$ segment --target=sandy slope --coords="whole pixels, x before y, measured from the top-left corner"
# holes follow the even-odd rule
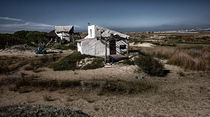
[[[133,81],[144,80],[149,81],[156,84],[158,88],[156,92],[148,92],[137,94],[130,95],[126,94],[120,95],[99,95],[95,92],[90,91],[86,90],[79,92],[76,88],[75,90],[70,88],[57,90],[58,91],[38,90],[34,90],[30,92],[26,93],[20,93],[12,91],[9,91],[10,84],[0,86],[0,106],[3,106],[17,104],[45,104],[50,105],[65,106],[72,109],[81,110],[86,113],[93,116],[100,117],[105,117],[109,116],[114,117],[128,117],[135,116],[133,117],[167,116],[171,116],[175,117],[179,116],[188,117],[210,117],[210,73],[200,72],[186,71],[178,67],[170,65],[165,65],[166,69],[170,70],[170,73],[165,77],[151,77],[143,73],[135,73],[136,66],[127,66],[119,64],[120,65],[114,65],[110,68],[102,68],[94,70],[90,70],[62,71],[54,71],[48,68],[44,68],[44,71],[37,73],[30,71],[20,71],[14,75],[19,77],[21,73],[25,73],[29,75],[33,74],[39,76],[40,79],[45,79],[72,80],[86,80],[101,79],[116,80],[118,79],[128,81],[126,80]],[[51,96],[55,101],[45,101],[43,97],[46,95]],[[178,72],[183,72],[185,76],[180,76]],[[9,77],[13,77],[15,76],[8,76],[4,75],[4,78]],[[1,79],[2,79],[3,75],[0,75]]]

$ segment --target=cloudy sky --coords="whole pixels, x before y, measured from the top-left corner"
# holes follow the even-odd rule
[[[210,0],[1,0],[0,9],[0,33],[13,32],[19,30],[32,30],[47,31],[52,30],[54,25],[75,25],[77,31],[86,31],[88,23],[95,24],[114,29],[121,31],[148,31],[181,29],[199,27],[205,27],[210,26]]]

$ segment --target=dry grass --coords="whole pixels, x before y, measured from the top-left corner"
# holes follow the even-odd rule
[[[51,96],[47,95],[44,95],[43,98],[45,101],[55,101],[56,99]]]
[[[55,62],[61,58],[61,56],[57,54],[53,55],[46,55],[39,57],[33,59],[29,61],[31,63],[27,65],[23,68],[26,70],[34,70],[32,71],[36,72],[38,68],[43,67],[47,67],[51,64]]]
[[[141,48],[141,52],[145,53],[158,58],[165,59],[170,58],[176,51],[176,49],[171,47],[157,47],[153,48]]]
[[[87,91],[96,92],[94,93],[98,94],[100,93],[101,95],[108,94],[134,94],[146,92],[152,90],[156,90],[158,86],[148,81],[134,81],[136,82],[130,81],[120,81],[122,80],[116,81],[111,81],[103,80],[97,81],[99,80],[85,81],[81,81],[77,80],[71,81],[67,81],[47,80],[43,80],[31,78],[22,78],[18,80],[17,80],[13,89],[15,89],[12,91],[21,91],[22,89],[26,89],[27,86],[30,90],[32,89],[34,90],[38,88],[38,89],[57,90],[66,88],[70,88],[72,90],[79,90],[79,92],[85,92],[82,90],[87,89]],[[24,92],[28,92],[27,89],[26,91],[22,91]]]
[[[139,70],[142,70],[146,73],[152,76],[166,76],[167,74],[166,70],[165,69],[163,64],[157,60],[152,57],[148,55],[144,56],[139,56],[139,57],[135,59],[135,63],[139,68]]]
[[[53,70],[57,71],[70,70],[82,69],[86,70],[91,69],[95,69],[100,68],[104,66],[103,58],[96,57],[88,55],[84,55],[79,52],[76,52],[76,51],[71,54],[65,57],[59,61],[53,64],[51,64],[51,68],[52,66]],[[84,66],[79,66],[78,63],[82,60],[86,59],[87,58],[93,58],[93,61],[90,63]]]
[[[3,74],[11,72],[16,70],[20,67],[26,64],[27,63],[27,59],[22,57],[18,57],[12,56],[13,57],[5,56],[0,56],[0,74]]]
[[[169,60],[168,63],[171,64],[180,66],[186,69],[201,71],[209,71],[210,69],[210,48],[202,48],[204,49],[196,50],[191,50],[193,49],[187,50],[180,50],[175,53]]]
[[[141,50],[143,53],[148,54],[161,59],[168,59],[168,64],[171,64],[179,66],[185,69],[201,71],[209,71],[210,69],[210,47],[194,48],[181,48],[163,47],[157,47],[153,48],[141,48]]]

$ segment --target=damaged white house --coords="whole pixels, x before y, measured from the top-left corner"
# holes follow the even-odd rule
[[[92,25],[88,26],[88,34],[84,39],[78,40],[77,41],[77,45],[78,51],[84,54],[95,56],[106,56],[111,55],[122,54],[127,53],[129,45],[129,36],[116,31],[115,31],[105,28],[95,25]]]
[[[55,26],[55,32],[58,37],[62,40],[65,40],[69,42],[74,42],[73,33],[74,35],[74,26],[72,25],[68,26]]]

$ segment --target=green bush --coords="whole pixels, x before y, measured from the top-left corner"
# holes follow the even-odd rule
[[[59,61],[59,62],[53,64],[50,66],[54,69],[53,70],[57,71],[68,70],[85,69],[85,70],[89,69],[93,69],[100,68],[104,66],[103,61],[103,59],[101,58],[99,58],[87,55],[83,55],[79,52],[73,52],[73,53],[68,56],[67,56]],[[84,59],[87,58],[94,58],[92,62],[82,67],[80,65],[80,67],[77,65],[79,61],[80,62],[83,58]]]
[[[55,71],[68,70],[72,70],[79,69],[77,65],[77,61],[78,62],[86,57],[86,55],[83,55],[79,52],[73,52],[73,53],[68,56],[67,56],[59,61],[59,62],[52,64],[51,66]]]
[[[30,31],[21,30],[21,31],[14,32],[14,36],[15,36],[22,39],[26,39],[26,36]]]
[[[26,40],[22,39],[11,34],[0,34],[0,49],[3,49],[7,47],[15,45],[22,44],[26,43]]]
[[[124,59],[122,63],[128,65],[135,65],[135,62],[133,60],[127,59],[125,61]]]
[[[30,45],[34,43],[36,45],[42,42],[44,42],[44,35],[45,33],[44,32],[34,31],[29,31],[31,32],[27,33],[26,38],[28,42]]]
[[[163,64],[162,64],[157,60],[151,57],[152,56],[145,55],[147,56],[139,56],[139,57],[135,59],[135,64],[140,68],[146,73],[152,76],[162,76],[166,75]]]
[[[55,49],[68,50],[69,49],[74,50],[78,49],[77,48],[76,44],[71,43],[68,45],[58,45],[54,46]]]
[[[104,67],[104,62],[103,58],[94,58],[92,62],[84,66],[82,69],[86,70],[89,69],[95,69],[99,68]]]
[[[21,30],[23,31],[18,31],[13,34],[0,34],[0,49],[3,49],[10,46],[21,44],[26,44],[34,46],[36,46],[41,42],[45,42],[47,41],[44,37],[45,32],[33,31],[27,31]]]
[[[118,81],[107,81],[105,85],[102,86],[102,91],[101,89],[100,93],[109,94],[135,94],[147,92],[152,91],[156,91],[158,87],[154,83],[147,81],[134,81],[136,82],[130,81],[124,81],[120,80]]]

